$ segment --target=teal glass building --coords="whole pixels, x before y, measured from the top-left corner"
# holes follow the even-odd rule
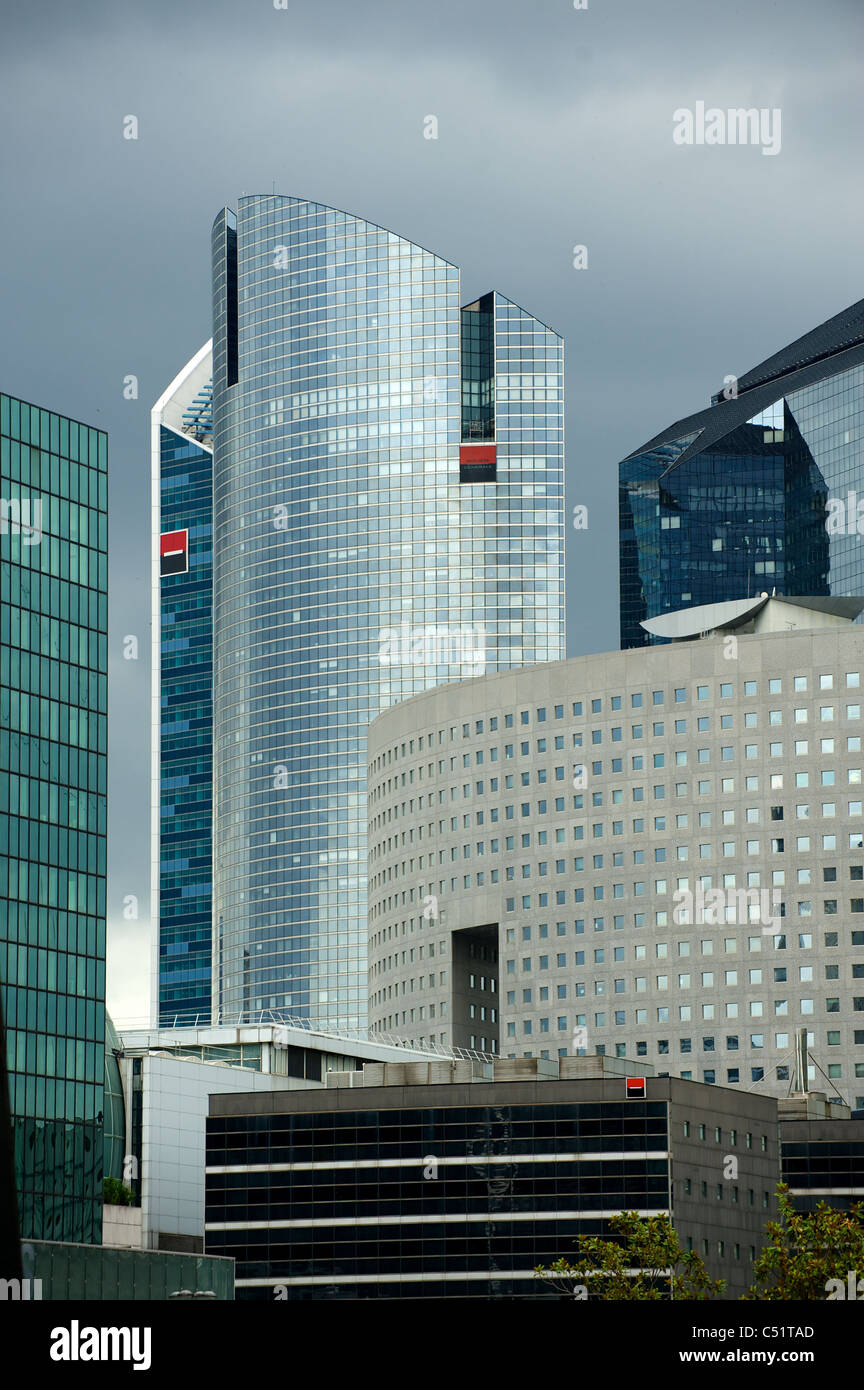
[[[641,622],[686,607],[743,599],[775,590],[783,596],[854,596],[864,594],[861,536],[864,531],[864,489],[859,507],[861,441],[864,436],[864,299],[819,326],[739,378],[730,377],[707,409],[675,423],[628,456],[619,468],[620,608],[622,647],[647,645],[652,641]]]
[[[417,244],[349,213],[291,196],[247,196],[218,215],[213,230],[213,1011],[223,1020],[263,1012],[307,1018],[317,1025],[366,1026],[366,729],[379,711],[432,685],[563,656],[563,345],[559,334],[496,291],[462,306],[459,268]],[[405,851],[417,859],[419,884],[427,847],[419,842]],[[423,797],[423,787],[406,788],[406,797]]]
[[[105,932],[107,691],[107,436],[96,428],[0,394],[0,982],[7,1033],[9,1079],[22,1238],[97,1244],[101,1237],[105,1052]]]

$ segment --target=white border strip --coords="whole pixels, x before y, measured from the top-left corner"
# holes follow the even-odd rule
[[[305,1229],[314,1228],[397,1226],[408,1225],[537,1221],[569,1220],[574,1221],[607,1220],[621,1211],[620,1207],[593,1211],[582,1210],[570,1211],[553,1210],[522,1212],[486,1212],[416,1213],[385,1216],[318,1218],[213,1223],[205,1222],[205,1231]],[[668,1215],[668,1208],[654,1210],[639,1210],[638,1215],[644,1218]]]
[[[464,1167],[474,1165],[489,1165],[504,1166],[511,1163],[536,1163],[553,1162],[562,1163],[640,1160],[668,1160],[671,1156],[668,1151],[651,1151],[631,1150],[623,1151],[548,1153],[550,1154],[453,1155],[437,1158],[431,1154],[425,1157],[296,1162],[215,1166],[204,1167],[207,1174],[224,1174],[305,1171],[343,1171],[360,1169],[425,1167],[433,1161],[439,1166]]]
[[[839,1186],[806,1188],[790,1187],[789,1196],[818,1196],[822,1197],[835,1196],[853,1196],[864,1197],[864,1187]]]
[[[302,1287],[308,1285],[332,1285],[416,1283],[432,1283],[454,1281],[486,1282],[512,1279],[538,1281],[534,1270],[499,1270],[453,1271],[383,1274],[369,1274],[325,1276],[257,1278],[235,1279],[235,1287]],[[622,1271],[626,1276],[633,1277],[645,1271],[635,1268],[630,1268]],[[660,1271],[661,1277],[668,1276],[672,1271]]]

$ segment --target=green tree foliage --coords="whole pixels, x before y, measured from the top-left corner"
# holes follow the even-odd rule
[[[753,1265],[754,1283],[744,1300],[796,1300],[819,1301],[846,1296],[837,1287],[831,1288],[828,1281],[837,1280],[845,1291],[849,1273],[855,1273],[859,1289],[864,1293],[864,1202],[855,1203],[847,1212],[835,1210],[822,1201],[813,1212],[797,1212],[789,1198],[787,1184],[778,1186],[778,1220],[766,1225],[768,1241]]]
[[[103,1202],[107,1205],[135,1205],[135,1193],[120,1180],[114,1177],[106,1177],[103,1181]]]
[[[642,1220],[634,1211],[624,1211],[609,1219],[619,1238],[580,1237],[577,1242],[577,1255],[573,1263],[561,1258],[547,1268],[537,1267],[534,1272],[537,1277],[561,1293],[578,1298],[590,1297],[608,1301],[639,1300],[705,1300],[721,1295],[725,1282],[711,1280],[701,1259],[695,1252],[682,1250],[675,1230],[667,1215]]]

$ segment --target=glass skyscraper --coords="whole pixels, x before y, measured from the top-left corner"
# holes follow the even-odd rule
[[[864,595],[864,489],[858,510],[864,415],[864,301],[859,301],[736,380],[731,377],[706,410],[680,421],[649,441],[621,463],[619,497],[621,646],[647,645],[651,640],[640,621],[685,607],[750,597],[774,590],[785,596]]]
[[[271,1010],[325,1025],[364,1026],[366,1017],[366,729],[380,709],[437,683],[563,656],[563,457],[562,340],[553,330],[496,292],[461,307],[459,269],[419,246],[350,214],[295,197],[249,196],[218,215],[213,230],[212,711],[213,1018]],[[195,394],[206,382],[185,383],[171,438],[154,438],[154,555],[161,634],[154,637],[155,685],[154,843],[161,841],[159,990],[161,1017],[192,1017],[206,1001],[208,826],[206,667],[208,659],[207,483],[202,438],[189,439]]]
[[[96,428],[0,394],[0,980],[5,1018],[21,1237],[97,1244],[101,1237],[105,1047],[105,921],[107,711],[107,436]]]
[[[159,922],[152,994],[157,1003],[158,1023],[201,1024],[211,1021],[212,883],[212,357],[209,341],[178,374],[151,412],[154,537],[152,606],[153,664],[152,796],[153,844],[151,891]]]

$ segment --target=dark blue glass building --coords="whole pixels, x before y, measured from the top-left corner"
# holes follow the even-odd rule
[[[185,366],[152,411],[154,506],[156,514],[153,582],[154,696],[153,895],[159,906],[158,965],[154,990],[160,1023],[209,1023],[211,1015],[212,898],[212,362],[209,343]]]
[[[750,597],[775,590],[784,596],[855,595],[864,593],[863,515],[859,521],[856,488],[860,486],[861,446],[864,435],[864,301],[857,302],[738,379],[730,378],[705,411],[679,421],[627,457],[620,466],[619,512],[621,646],[630,648],[651,642],[640,621],[691,606]]]

